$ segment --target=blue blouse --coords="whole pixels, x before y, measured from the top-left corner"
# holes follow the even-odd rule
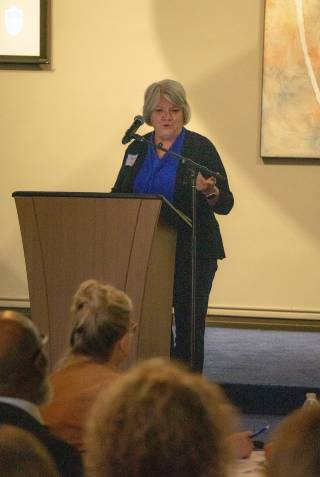
[[[147,193],[160,194],[166,197],[169,201],[173,201],[175,189],[176,177],[179,162],[178,158],[172,157],[168,151],[163,157],[159,158],[156,152],[156,148],[154,146],[148,145],[147,153],[144,161],[134,181],[133,188],[133,193]],[[185,135],[185,130],[184,127],[169,150],[178,154],[181,153]]]

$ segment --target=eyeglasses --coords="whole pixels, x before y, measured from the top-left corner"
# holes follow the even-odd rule
[[[48,335],[42,335],[41,333],[39,343],[39,347],[34,353],[31,358],[31,361],[34,362],[35,362],[40,353],[44,352],[43,351],[44,346],[47,344],[48,340]]]
[[[48,342],[48,335],[44,335],[42,334],[40,335],[41,343],[41,347],[45,346]]]
[[[128,333],[131,335],[134,335],[137,329],[138,325],[136,322],[131,321],[129,327]]]

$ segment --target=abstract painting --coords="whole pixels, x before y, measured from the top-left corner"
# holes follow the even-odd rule
[[[320,30],[319,26],[320,14],[320,0],[266,0],[265,7],[265,22],[264,45],[262,112],[261,137],[261,156],[267,158],[320,158]]]

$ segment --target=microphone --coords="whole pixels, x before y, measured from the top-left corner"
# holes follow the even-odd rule
[[[143,116],[139,115],[138,115],[134,117],[134,120],[132,124],[126,132],[122,139],[122,144],[126,144],[132,140],[133,138],[132,136],[144,123],[145,122]]]

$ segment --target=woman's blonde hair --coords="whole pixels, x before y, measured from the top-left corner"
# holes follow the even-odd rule
[[[82,283],[73,298],[71,309],[73,316],[73,325],[70,338],[70,347],[69,354],[79,354],[91,357],[98,360],[105,361],[111,353],[114,345],[120,339],[129,331],[132,306],[130,298],[123,292],[111,286],[102,283],[94,279],[90,279]]]
[[[314,406],[316,407],[304,408],[295,411],[283,420],[276,433],[273,441],[267,468],[265,473],[269,477],[318,477],[320,474],[320,406]]]
[[[183,124],[187,124],[189,122],[191,115],[190,107],[187,101],[185,89],[179,82],[169,79],[165,79],[151,84],[146,90],[144,96],[143,114],[145,121],[148,125],[151,125],[151,115],[159,102],[162,95],[164,97],[177,107],[181,108],[183,113]]]
[[[95,405],[88,423],[87,446],[87,463],[89,475],[93,477],[145,477],[194,477],[224,477],[231,456],[227,437],[231,431],[230,409],[220,388],[210,383],[199,375],[192,374],[173,363],[161,358],[155,358],[141,364],[115,383],[112,389],[100,396]]]

